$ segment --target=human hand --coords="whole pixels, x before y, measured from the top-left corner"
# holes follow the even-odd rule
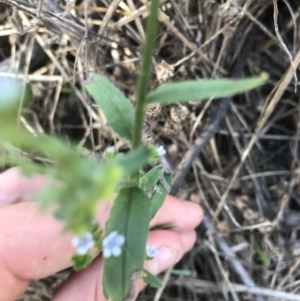
[[[47,178],[41,175],[37,175],[31,178],[25,178],[21,176],[17,168],[12,168],[0,175],[0,301],[13,301],[26,290],[31,279],[41,279],[56,273],[71,266],[70,257],[76,252],[71,243],[72,238],[70,234],[62,236],[63,223],[56,220],[50,215],[39,211],[37,202],[30,202],[30,194],[43,188],[47,183]],[[150,227],[166,224],[175,224],[179,226],[172,229],[150,231],[148,238],[147,245],[156,247],[158,254],[154,259],[145,262],[145,268],[153,274],[158,274],[178,262],[185,253],[192,248],[196,239],[195,227],[200,223],[203,214],[201,209],[198,205],[168,196],[164,204],[151,222]],[[105,300],[102,290],[103,257],[99,256],[94,261],[90,267],[79,272],[74,272],[55,296],[52,301],[83,301],[100,301]],[[112,203],[100,203],[97,217],[101,228],[104,228]],[[145,283],[141,280],[137,280],[137,293],[144,289]]]

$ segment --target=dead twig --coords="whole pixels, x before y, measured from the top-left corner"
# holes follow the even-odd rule
[[[53,13],[49,11],[38,8],[34,5],[28,3],[21,0],[0,0],[2,2],[15,8],[20,11],[22,11],[27,14],[37,19],[38,25],[42,25],[51,32],[56,35],[60,36],[66,34],[70,37],[72,42],[78,47],[87,34],[89,39],[95,38],[99,38],[105,40],[109,42],[115,42],[105,36],[86,29],[84,25],[78,20],[74,17],[70,18],[62,17],[61,11],[60,9],[57,13]]]
[[[193,162],[198,155],[215,132],[221,121],[225,115],[231,101],[231,97],[227,97],[220,100],[217,105],[217,108],[213,114],[211,120],[203,130],[201,136],[196,139],[193,146],[188,150],[178,166],[175,173],[172,187],[171,194],[176,194],[182,184],[184,178],[188,172]],[[236,79],[240,77],[245,66],[248,58],[252,50],[252,48],[255,42],[255,38],[258,31],[258,28],[255,26],[250,32],[248,37],[244,45],[239,58],[236,62],[232,71],[230,77]]]
[[[243,285],[234,283],[231,284],[235,292],[240,292],[256,294],[261,295],[272,298],[282,298],[283,300],[300,301],[300,296],[297,294],[289,293],[276,290],[266,289],[268,288],[252,287],[248,287],[247,285]],[[184,281],[181,279],[176,279],[173,283],[177,285],[184,286],[191,289],[201,292],[209,292],[214,291],[218,292],[221,290],[215,283],[208,281],[201,280],[195,279],[184,279]]]

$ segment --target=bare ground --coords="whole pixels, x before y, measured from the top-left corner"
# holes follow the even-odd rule
[[[150,86],[155,87],[162,81],[180,81],[189,79],[230,77],[239,78],[257,75],[263,71],[268,72],[270,77],[266,86],[233,98],[159,108],[151,108],[148,113],[146,126],[151,128],[152,133],[144,138],[164,145],[168,153],[165,163],[175,168],[175,181],[172,192],[183,198],[201,204],[207,215],[198,232],[198,241],[193,249],[175,268],[162,275],[165,285],[164,290],[147,289],[139,298],[145,300],[300,300],[300,227],[299,120],[299,91],[295,92],[300,54],[300,4],[298,0],[242,0],[214,1],[196,0],[172,1],[163,2],[160,19],[160,27],[154,59],[156,67]],[[64,22],[77,22],[67,14],[46,27],[41,26],[20,36],[14,26],[20,27],[20,19],[26,28],[37,20],[29,14],[36,8],[27,3],[27,13],[19,9],[18,17],[8,18],[12,11],[10,6],[0,2],[0,75],[20,70],[31,84],[34,103],[22,113],[21,123],[29,130],[36,133],[47,133],[73,140],[94,153],[100,153],[113,143],[119,150],[127,146],[115,136],[91,104],[82,86],[86,71],[93,70],[109,77],[133,102],[146,16],[146,1],[125,1],[114,7],[115,2],[92,0],[88,4],[87,26],[91,31],[103,34],[111,40],[96,42],[94,37],[89,39],[90,46],[87,60],[79,49],[85,31]],[[65,271],[43,281],[35,282],[19,300],[50,300],[52,294],[70,271]],[[67,8],[65,1],[44,0],[44,9],[56,13],[63,13]],[[77,1],[70,13],[84,24],[84,1]],[[64,34],[51,45],[55,33]],[[14,0],[6,0],[12,3],[19,3]]]

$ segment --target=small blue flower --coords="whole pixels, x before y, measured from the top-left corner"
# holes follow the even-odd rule
[[[162,156],[166,154],[166,151],[162,145],[158,147],[156,148],[158,149],[156,149],[158,153],[159,156]]]
[[[82,255],[86,255],[89,251],[89,250],[93,248],[95,244],[95,240],[94,242],[92,233],[88,232],[87,232],[80,236],[73,237],[72,241],[72,245],[77,249],[77,254]]]
[[[118,232],[116,231],[114,231],[104,238],[102,242],[103,254],[104,258],[108,258],[112,256],[118,257],[121,253],[122,252],[121,247],[124,243],[125,241],[125,237],[122,235],[118,234]]]
[[[157,252],[158,253],[155,246],[146,246],[146,254],[149,259],[152,259],[157,256]]]

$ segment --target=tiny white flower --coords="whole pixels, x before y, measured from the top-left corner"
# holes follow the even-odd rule
[[[149,257],[151,259],[157,256],[157,252],[158,253],[155,246],[146,246],[146,253],[147,257]]]
[[[107,148],[106,151],[106,152],[110,153],[114,153],[116,150],[114,146],[111,146]]]
[[[157,151],[159,156],[162,156],[166,154],[166,151],[162,145],[161,144],[158,148],[157,146]]]
[[[77,252],[77,254],[82,255],[86,255],[89,251],[89,250],[93,248],[95,244],[95,240],[94,242],[92,233],[88,232],[87,232],[82,235],[73,237],[72,241],[72,245],[76,248]]]
[[[104,258],[108,258],[112,256],[118,257],[121,253],[122,252],[121,247],[124,243],[125,241],[125,237],[122,235],[118,234],[118,232],[116,231],[114,231],[104,238],[102,242],[103,254]]]

